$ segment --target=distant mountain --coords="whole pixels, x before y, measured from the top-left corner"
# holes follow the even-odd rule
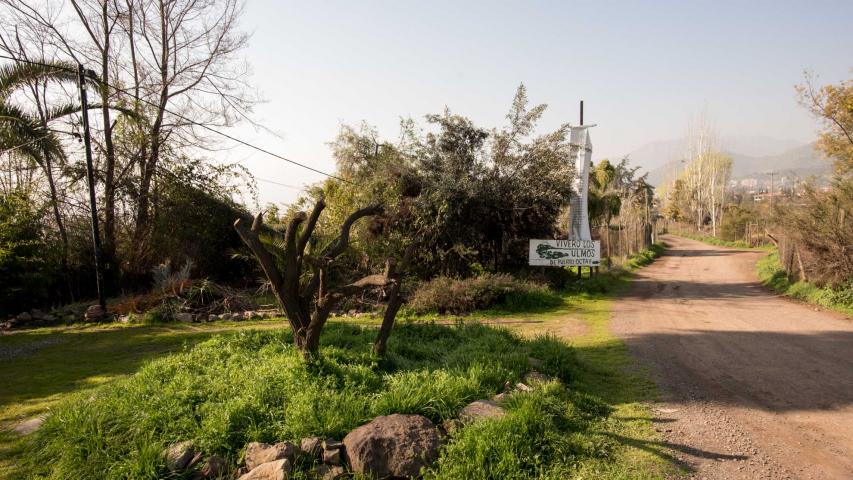
[[[798,172],[822,173],[831,171],[831,162],[821,157],[820,153],[816,151],[814,143],[789,149],[776,155],[762,156],[751,156],[732,151],[726,152],[732,156],[733,164],[732,178],[738,178],[771,171],[779,172],[783,171]]]
[[[799,147],[803,146],[802,142],[793,140],[773,138],[765,136],[728,136],[722,138],[720,147],[723,151],[730,152],[736,152],[740,154],[755,157],[762,157],[779,155]]]
[[[823,175],[831,172],[831,162],[822,158],[814,148],[814,144],[803,145],[795,141],[774,139],[769,137],[732,136],[722,138],[720,142],[721,149],[732,157],[733,163],[732,178],[741,178],[755,176],[762,176],[770,171],[785,173],[803,178],[813,175]],[[634,166],[640,166],[641,170],[649,173],[649,183],[657,185],[677,174],[685,166],[679,160],[685,157],[687,140],[683,138],[667,141],[650,143],[629,154],[630,164]]]

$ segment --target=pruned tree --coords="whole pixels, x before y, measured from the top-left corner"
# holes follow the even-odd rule
[[[397,263],[394,259],[387,259],[383,273],[372,274],[342,285],[332,285],[330,272],[336,260],[349,249],[351,228],[359,219],[384,214],[384,207],[377,205],[361,208],[350,214],[342,224],[337,238],[317,253],[306,252],[320,216],[327,204],[320,198],[309,215],[304,212],[295,213],[288,221],[284,236],[284,250],[281,269],[276,258],[261,241],[260,236],[264,215],[258,214],[249,228],[239,218],[234,224],[235,229],[257,259],[270,283],[273,292],[284,310],[294,335],[294,343],[308,359],[318,351],[320,335],[330,314],[344,299],[357,295],[370,288],[389,288],[389,300],[376,344],[377,354],[383,353],[395,316],[401,305],[400,289],[403,273],[412,255],[412,248],[408,249],[401,262]]]

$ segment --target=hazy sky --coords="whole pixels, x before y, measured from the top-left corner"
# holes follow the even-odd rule
[[[578,122],[578,100],[585,100],[585,122],[599,124],[593,131],[594,159],[620,156],[650,142],[684,136],[689,119],[706,107],[720,135],[761,135],[807,142],[813,139],[816,123],[797,105],[793,85],[801,81],[804,68],[813,71],[824,84],[853,76],[853,1],[669,1],[579,2],[311,1],[249,0],[241,27],[253,34],[245,56],[253,68],[252,82],[267,101],[255,109],[255,118],[282,137],[240,126],[231,133],[295,160],[329,172],[335,169],[328,145],[343,124],[371,123],[388,139],[396,138],[400,118],[410,116],[421,121],[425,114],[439,112],[446,106],[486,127],[502,125],[516,86],[523,81],[532,102],[550,105],[539,128],[544,131],[565,122]],[[243,147],[228,152],[228,159],[242,161],[256,176],[298,186],[318,180],[321,176]],[[299,190],[260,182],[260,201],[289,202]]]

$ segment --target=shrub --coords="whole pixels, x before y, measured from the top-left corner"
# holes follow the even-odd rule
[[[626,267],[630,269],[636,269],[647,265],[653,262],[654,259],[662,255],[666,248],[663,244],[658,243],[650,245],[647,250],[643,250],[629,258],[626,263]]]
[[[575,356],[570,346],[551,337],[528,342],[505,330],[478,325],[443,326],[417,324],[400,326],[390,340],[387,356],[377,362],[370,349],[375,329],[335,323],[325,329],[320,358],[307,364],[293,345],[290,331],[250,331],[218,336],[183,352],[151,362],[131,377],[71,397],[52,411],[41,428],[26,440],[28,452],[16,478],[79,479],[121,478],[128,479],[169,478],[159,452],[171,442],[192,439],[206,455],[219,454],[236,464],[247,442],[293,440],[309,435],[338,437],[378,415],[393,413],[421,413],[436,422],[455,417],[463,406],[474,399],[488,398],[501,390],[506,380],[515,381],[528,369],[528,355],[541,357],[543,370],[569,379]],[[587,455],[596,456],[605,451],[587,440],[589,426],[608,412],[599,402],[552,383],[531,394],[520,394],[506,403],[510,414],[505,422],[466,428],[451,440],[432,478],[463,478],[456,473],[477,470],[505,474],[507,478],[529,478],[528,473],[569,467]],[[468,459],[464,471],[452,465],[468,451],[485,453]],[[517,461],[508,465],[504,457],[516,448],[522,448]]]
[[[853,310],[853,279],[844,284],[834,288],[832,295],[832,302],[840,305],[846,308]]]
[[[51,288],[58,278],[59,263],[53,254],[56,250],[45,239],[46,235],[43,215],[25,192],[15,192],[0,196],[0,317],[46,303],[54,292]]]
[[[519,280],[508,274],[493,274],[487,273],[476,277],[457,279],[441,276],[420,285],[414,292],[409,301],[409,308],[416,313],[424,313],[431,312],[460,314],[493,307],[502,307],[512,311],[539,307],[560,305],[562,301],[560,297],[544,285],[528,281]]]

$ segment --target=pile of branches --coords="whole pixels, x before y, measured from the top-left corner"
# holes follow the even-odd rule
[[[184,312],[200,315],[208,315],[256,310],[257,306],[245,291],[229,287],[205,279],[203,280],[184,280],[168,289],[159,289],[144,295],[138,295],[122,299],[110,304],[109,309],[112,313],[123,315],[131,313],[142,313],[157,308],[163,308],[172,313]]]

